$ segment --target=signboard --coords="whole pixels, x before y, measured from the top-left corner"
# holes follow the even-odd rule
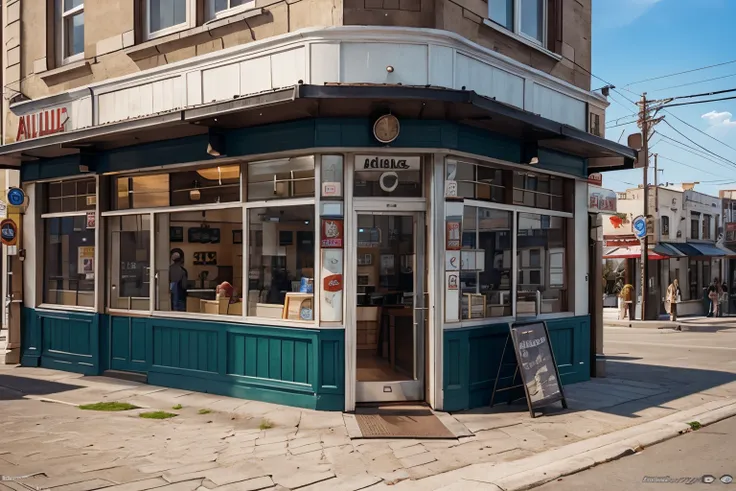
[[[10,205],[18,207],[23,205],[25,201],[25,195],[23,190],[19,188],[10,188],[7,194],[8,202]]]
[[[602,186],[603,175],[600,173],[594,173],[589,175],[588,180],[589,184],[591,184],[597,186]]]
[[[590,213],[615,214],[617,209],[617,194],[613,191],[596,186],[588,185],[588,207]]]
[[[78,274],[85,276],[85,279],[94,279],[94,266],[95,246],[82,246],[78,248]]]
[[[421,157],[417,156],[410,156],[356,155],[355,160],[355,170],[358,171],[416,171],[420,170]]]
[[[448,218],[446,225],[446,250],[459,250],[462,248],[461,237],[461,221]]]
[[[736,222],[730,222],[725,224],[725,238],[726,242],[736,242]]]
[[[343,291],[344,287],[343,268],[343,251],[338,249],[322,249],[322,269],[323,285],[321,290],[320,317],[322,321],[329,322],[341,322],[343,319]]]
[[[17,242],[17,226],[15,222],[11,219],[4,219],[0,224],[0,239],[4,245],[9,246],[14,246]]]
[[[38,112],[19,117],[16,141],[21,141],[59,133],[66,131],[66,124],[69,119],[69,110],[65,107],[46,109]]]
[[[326,219],[322,218],[321,235],[321,248],[325,249],[334,248],[343,249],[344,224],[342,219]]]
[[[7,205],[4,201],[0,200],[0,219],[3,219],[7,217]]]
[[[96,227],[96,213],[94,212],[87,212],[86,217],[86,228],[89,229],[95,229]]]
[[[632,231],[638,239],[644,239],[647,234],[647,223],[646,218],[642,216],[637,216],[632,222]]]
[[[510,328],[510,333],[518,364],[518,368],[524,387],[530,412],[533,418],[536,410],[558,402],[562,403],[563,408],[568,408],[563,392],[557,366],[551,346],[546,323],[542,322],[534,322],[526,324],[513,324]]]

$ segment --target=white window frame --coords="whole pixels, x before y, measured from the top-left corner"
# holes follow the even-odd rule
[[[522,38],[526,41],[543,48],[547,49],[548,25],[548,0],[542,0],[542,25],[541,40],[535,38],[522,32],[521,25],[521,6],[522,0],[513,0],[513,8],[511,14],[513,16],[512,23],[513,29],[510,30],[505,26],[495,21],[491,16],[491,6],[489,1],[488,8],[488,15],[487,24],[493,27],[513,34]]]
[[[57,58],[62,65],[84,60],[84,49],[80,53],[69,56],[65,56],[66,52],[66,45],[67,39],[65,30],[67,17],[68,18],[84,12],[84,3],[67,11],[64,10],[64,0],[56,0],[56,32]]]
[[[219,12],[215,12],[213,16],[209,16],[210,6],[215,0],[205,0],[205,21],[208,22],[238,14],[254,8],[255,6],[255,0],[251,0],[244,4],[231,7],[230,5],[232,0],[226,0],[228,3],[228,7]]]
[[[179,32],[194,27],[196,23],[196,0],[185,0],[186,4],[186,18],[185,22],[156,31],[150,31],[150,22],[151,18],[150,13],[152,0],[144,0],[144,13],[143,17],[144,27],[143,32],[146,40],[150,40]]]

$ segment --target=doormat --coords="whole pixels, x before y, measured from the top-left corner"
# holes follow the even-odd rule
[[[456,439],[455,435],[446,428],[427,406],[399,404],[401,405],[360,406],[356,407],[355,414],[356,419],[362,433],[362,438],[412,438],[435,439]]]

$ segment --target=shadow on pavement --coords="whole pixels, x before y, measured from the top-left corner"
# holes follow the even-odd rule
[[[82,386],[43,380],[19,376],[8,375],[0,374],[0,400],[14,400],[21,399],[29,395],[47,395],[74,390],[82,388]]]

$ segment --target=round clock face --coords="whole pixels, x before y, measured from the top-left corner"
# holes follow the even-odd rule
[[[400,130],[400,125],[398,119],[392,115],[383,115],[374,123],[374,135],[377,140],[382,143],[389,143],[393,141],[398,137]]]

